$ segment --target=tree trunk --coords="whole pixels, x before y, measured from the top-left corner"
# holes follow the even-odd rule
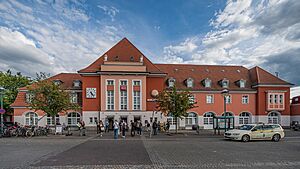
[[[176,123],[176,135],[178,132],[178,117],[175,117]]]
[[[52,116],[52,121],[54,125],[54,134],[56,134],[56,121],[55,117],[57,116],[53,115]]]

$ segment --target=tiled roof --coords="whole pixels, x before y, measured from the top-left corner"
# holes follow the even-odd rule
[[[206,65],[202,65],[180,64],[155,64],[159,69],[167,73],[166,81],[169,78],[175,78],[176,82],[176,87],[180,89],[187,89],[185,82],[186,78],[192,78],[194,81],[194,86],[191,90],[219,90],[224,89],[219,85],[219,81],[225,79],[229,80],[229,89],[234,90],[251,90],[251,83],[248,71],[248,69],[242,66],[226,66]],[[202,83],[202,81],[207,78],[213,82],[211,88],[205,88]],[[241,88],[235,83],[242,79],[246,80],[246,84],[245,88]]]
[[[292,84],[281,79],[261,68],[257,66],[249,70],[250,75],[253,85],[261,84],[268,85],[292,85]]]
[[[162,73],[154,64],[137,49],[127,38],[124,38],[120,41],[105,53],[94,62],[87,67],[77,72],[82,73],[91,73],[95,72],[100,71],[100,67],[104,62],[104,56],[107,55],[107,61],[115,61],[116,56],[118,56],[118,61],[123,62],[131,62],[131,57],[133,57],[134,62],[139,62],[140,58],[140,56],[143,56],[143,60],[145,67],[146,65],[147,72],[154,73]]]

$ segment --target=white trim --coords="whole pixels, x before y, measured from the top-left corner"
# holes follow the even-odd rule
[[[210,90],[202,90],[200,91],[190,90],[190,92],[203,93],[220,93],[223,91],[221,90],[212,91]],[[257,91],[233,91],[229,90],[231,94],[232,93],[236,93],[249,94],[247,93],[252,94],[257,93]],[[177,91],[183,91],[185,90],[180,90],[180,89]]]
[[[116,82],[115,84],[115,79],[106,79],[105,84],[105,110],[107,111],[108,110],[107,107],[107,87],[108,83],[107,82],[108,80],[112,80],[114,84],[114,92],[113,96],[114,100],[113,99],[114,102],[113,107],[114,105],[114,109],[113,109],[114,111],[116,107],[115,104],[116,106],[115,102],[116,104],[115,99],[116,91],[115,90]]]
[[[285,84],[287,85],[273,84],[260,84],[252,86],[253,88],[256,87],[291,87],[294,85],[290,84],[289,85]]]
[[[242,95],[241,103],[244,105],[245,105],[249,104],[250,100],[250,96],[247,94],[243,94],[245,95]],[[247,102],[248,103],[243,103],[243,96],[247,96],[248,97]]]
[[[99,73],[93,73],[95,72],[90,73],[84,72],[86,73],[78,73],[78,74],[86,76],[100,76]]]
[[[131,110],[137,111],[141,111],[142,109],[142,80],[140,79],[132,79],[131,83],[132,89],[132,97],[131,95],[132,99],[132,109]],[[140,109],[134,109],[134,89],[133,91],[134,85],[134,81],[139,81],[140,83]]]
[[[206,104],[214,104],[214,94],[206,94],[205,101],[206,99]],[[210,103],[207,102],[207,96],[210,96],[208,95],[212,96],[212,102]]]
[[[119,92],[119,110],[122,111],[128,111],[129,110],[129,106],[128,101],[129,103],[128,89],[129,91],[128,86],[129,86],[128,79],[119,79],[119,90],[118,88]],[[126,89],[127,97],[126,102],[127,100],[127,105],[126,109],[122,110],[121,107],[121,92],[120,88],[121,84],[121,81],[126,81],[127,82]]]

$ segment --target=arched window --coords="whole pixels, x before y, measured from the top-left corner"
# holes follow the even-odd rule
[[[54,123],[51,116],[48,114],[47,117],[47,125],[54,125]],[[56,124],[59,124],[59,115],[57,114],[55,118]]]
[[[251,123],[250,114],[251,113],[246,112],[242,112],[239,116],[239,124],[247,124]]]
[[[38,123],[38,115],[36,113],[32,112],[29,112],[25,114],[25,125],[37,125]]]
[[[226,116],[234,116],[233,113],[229,112],[226,112]],[[223,116],[225,116],[224,112],[222,115]]]
[[[193,112],[189,112],[191,113],[188,113],[188,115],[185,119],[185,124],[188,125],[196,125],[197,123],[197,114]]]
[[[213,123],[213,117],[216,115],[212,112],[208,112],[204,114],[203,117],[204,125],[212,125]]]
[[[68,125],[76,125],[80,120],[80,114],[76,112],[72,112],[68,114]]]
[[[270,114],[269,112],[268,119],[268,123],[271,124],[279,124],[280,118],[280,114],[277,112],[271,112]]]

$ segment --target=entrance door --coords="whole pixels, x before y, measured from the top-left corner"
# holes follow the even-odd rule
[[[134,122],[140,121],[141,120],[141,116],[134,116]]]
[[[121,122],[126,121],[124,122],[128,124],[127,120],[127,116],[121,116]]]
[[[107,119],[109,123],[109,130],[113,130],[114,118],[114,116],[111,116],[107,117]]]

